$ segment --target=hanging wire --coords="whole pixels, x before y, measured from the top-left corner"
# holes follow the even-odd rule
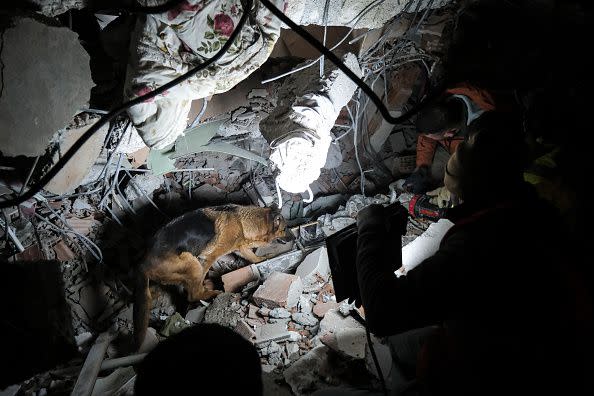
[[[329,50],[332,51],[339,47],[350,35],[354,30],[356,25],[360,19],[373,9],[385,1],[386,0],[376,0],[375,2],[370,4],[365,8],[356,16],[350,21],[344,25],[352,25],[352,26],[344,37],[336,44]],[[321,56],[316,59],[299,67],[284,73],[268,79],[262,81],[261,84],[265,84],[279,79],[290,75],[295,73],[306,69],[316,64],[324,56]]]

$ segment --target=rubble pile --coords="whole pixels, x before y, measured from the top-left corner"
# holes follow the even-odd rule
[[[278,201],[274,170],[268,161],[271,149],[259,130],[259,122],[271,114],[277,104],[278,83],[263,86],[257,80],[238,100],[212,99],[195,120],[188,118],[186,134],[177,141],[170,158],[164,155],[164,172],[157,172],[149,150],[127,118],[119,117],[100,130],[77,159],[67,165],[52,187],[17,207],[5,210],[0,217],[0,251],[16,261],[58,260],[64,283],[64,295],[71,313],[73,341],[82,357],[98,343],[103,343],[105,360],[130,356],[132,332],[133,276],[150,237],[159,226],[191,208],[230,203],[269,206]],[[355,99],[342,109],[334,126],[328,157],[319,179],[311,185],[314,201],[306,205],[301,194],[282,193],[282,213],[296,236],[295,242],[260,247],[255,254],[274,258],[252,265],[233,255],[222,257],[211,269],[207,280],[224,292],[211,301],[188,305],[181,290],[168,288],[151,289],[153,298],[147,337],[139,352],[148,352],[161,340],[197,323],[217,323],[232,329],[254,344],[258,351],[265,376],[273,377],[285,393],[300,395],[337,384],[362,385],[375,384],[377,375],[363,326],[355,318],[359,313],[351,303],[336,300],[324,239],[356,222],[357,211],[370,204],[388,204],[397,200],[405,205],[412,197],[391,184],[389,195],[384,195],[388,183],[411,172],[410,157],[416,135],[404,126],[402,131],[387,130],[376,109],[356,94]],[[359,57],[365,80],[387,99],[390,111],[401,112],[410,98],[418,98],[424,92],[417,82],[422,67],[432,69],[443,48],[440,40],[449,16],[425,14],[419,23],[410,15],[398,19],[385,28],[369,31]],[[14,393],[37,394],[71,391],[85,362],[80,357],[14,386]],[[70,125],[54,134],[51,147],[32,168],[29,182],[35,182],[73,141],[99,119],[96,113],[84,112],[76,115]],[[134,373],[130,366],[100,373],[95,390],[107,389],[116,394],[131,394]],[[406,246],[429,227],[430,220],[411,219],[402,242]],[[384,373],[390,370],[389,352],[378,340],[372,339]],[[24,187],[18,182],[1,180],[0,195],[19,193]],[[61,11],[58,1],[38,1],[47,15]],[[355,146],[360,147],[361,164],[355,154]],[[413,23],[416,29],[401,39]],[[361,131],[356,142],[353,129]],[[209,113],[210,105],[219,110]],[[68,2],[78,6],[86,2]]]

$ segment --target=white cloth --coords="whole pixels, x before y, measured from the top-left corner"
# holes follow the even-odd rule
[[[398,277],[402,276],[417,266],[426,259],[435,254],[438,250],[442,239],[447,232],[454,224],[449,219],[441,219],[430,225],[426,231],[411,242],[402,248],[402,267],[395,272]]]
[[[125,90],[126,99],[138,97],[180,76],[217,53],[237,25],[244,12],[241,0],[185,0],[169,11],[161,14],[139,16],[131,41],[131,58],[128,66]],[[227,91],[243,80],[262,65],[268,58],[280,34],[280,22],[266,9],[255,1],[256,5],[238,37],[228,51],[213,65],[156,98],[132,107],[128,112],[133,123],[145,143],[152,148],[162,149],[175,141],[185,130],[191,101]],[[274,0],[276,7],[284,9],[285,0]]]

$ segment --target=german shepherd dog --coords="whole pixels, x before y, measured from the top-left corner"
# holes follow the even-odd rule
[[[256,255],[252,249],[265,245],[276,240],[284,241],[288,234],[285,220],[276,209],[250,206],[226,205],[195,210],[176,218],[161,228],[155,235],[136,276],[135,304],[133,309],[135,342],[138,349],[144,340],[148,326],[151,297],[149,281],[167,285],[182,285],[187,293],[188,301],[192,302],[209,299],[221,292],[204,289],[203,283],[210,267],[218,258],[228,253],[235,252],[248,261],[254,263],[259,262],[267,258]]]

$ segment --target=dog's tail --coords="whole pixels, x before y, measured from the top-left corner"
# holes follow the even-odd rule
[[[133,310],[134,334],[135,349],[138,350],[141,346],[145,338],[149,322],[149,312],[152,298],[149,286],[149,280],[146,274],[141,271],[140,270],[136,277],[135,294],[135,300]]]

